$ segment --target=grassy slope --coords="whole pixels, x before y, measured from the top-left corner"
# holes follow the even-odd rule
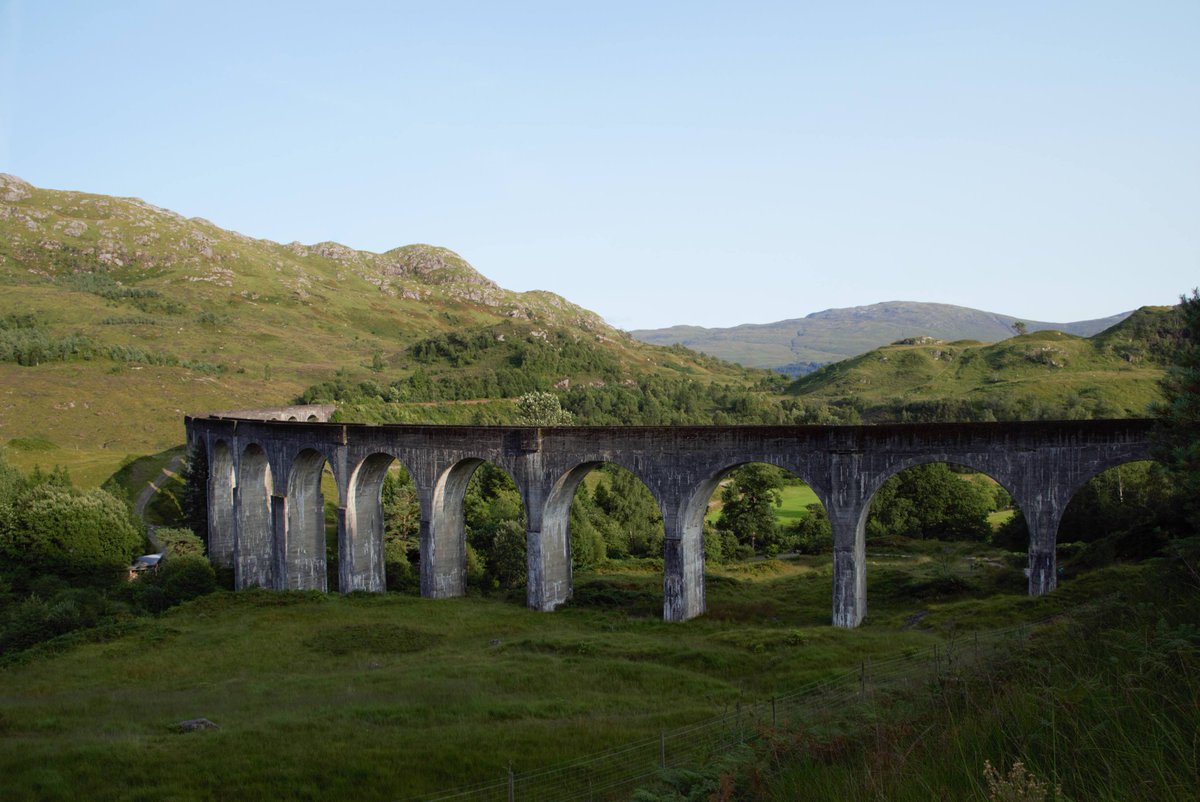
[[[33,314],[51,336],[85,335],[99,351],[90,361],[51,362],[32,367],[0,362],[0,446],[15,438],[41,437],[58,448],[34,455],[15,448],[11,461],[21,466],[63,462],[83,484],[101,480],[129,454],[157,453],[182,441],[181,413],[287,403],[307,387],[345,368],[352,376],[387,381],[412,373],[404,348],[433,334],[510,323],[534,332],[551,328],[606,352],[634,371],[676,373],[680,365],[696,378],[742,383],[754,380],[746,370],[705,358],[645,345],[606,325],[598,316],[547,292],[514,293],[501,289],[449,250],[417,245],[373,255],[328,242],[310,246],[256,240],[131,199],[40,189],[8,177],[0,177],[0,315]],[[111,346],[130,346],[224,369],[220,372],[112,361],[107,354]],[[377,353],[386,367],[378,374],[369,370]]]
[[[52,336],[85,335],[98,352],[90,361],[51,362],[32,367],[0,362],[0,447],[8,443],[11,461],[20,466],[66,464],[81,484],[97,484],[131,455],[156,454],[181,442],[181,413],[286,403],[306,388],[344,368],[352,380],[371,378],[383,384],[421,370],[438,374],[451,368],[415,364],[404,350],[410,343],[443,332],[507,326],[529,338],[551,329],[610,355],[633,374],[658,374],[746,386],[762,376],[706,357],[640,344],[588,312],[546,292],[512,293],[495,286],[454,253],[429,246],[408,246],[381,254],[358,252],[330,242],[309,246],[256,240],[132,200],[39,189],[6,177],[0,179],[0,316],[32,313]],[[1062,405],[1080,397],[1111,415],[1141,415],[1155,394],[1160,367],[1144,347],[1161,334],[1144,312],[1092,340],[1042,332],[988,346],[960,343],[887,347],[828,367],[793,386],[799,396],[822,401],[856,400],[868,406],[934,399],[1036,397]],[[479,409],[469,402],[406,405],[402,417],[415,421],[468,422]],[[161,353],[202,366],[154,366],[108,358],[112,345]],[[485,403],[492,417],[508,417],[512,403],[496,398]],[[465,375],[497,368],[486,360],[451,371]],[[379,373],[369,370],[377,354],[385,367]],[[596,378],[574,374],[574,387]],[[20,442],[33,438],[41,447],[27,450]],[[153,293],[148,297],[121,297],[131,291]],[[97,292],[96,277],[109,283]]]
[[[1194,625],[1200,598],[1195,580],[1154,565],[1113,569],[1091,578],[1101,597],[1094,606],[1041,629],[1030,642],[980,666],[968,666],[948,681],[875,697],[837,711],[823,732],[803,728],[775,734],[734,772],[747,798],[782,800],[890,799],[900,802],[934,799],[1069,799],[1120,802],[1131,799],[1194,800],[1200,783],[1200,764],[1196,760],[1196,734],[1200,727],[1200,638]],[[1016,761],[1048,788],[1060,785],[1063,795],[989,791],[983,769],[988,761],[1005,775]]]
[[[1002,400],[1028,397],[1068,407],[1074,398],[1103,402],[1110,416],[1143,416],[1158,393],[1157,382],[1161,374],[1161,354],[1144,346],[1145,330],[1171,313],[1165,308],[1144,308],[1126,321],[1089,339],[1052,331],[1033,333],[992,344],[963,341],[947,343],[935,340],[906,345],[894,344],[826,367],[795,382],[790,388],[795,395],[816,400],[856,399],[867,407],[897,403],[937,400]]]
[[[720,713],[737,701],[762,698],[875,658],[933,643],[941,631],[1001,624],[1023,616],[1038,617],[1073,599],[1070,592],[1039,600],[1023,597],[1019,568],[970,567],[980,547],[915,546],[869,554],[871,617],[863,628],[851,631],[829,628],[829,557],[734,566],[709,572],[709,615],[681,626],[656,620],[662,575],[629,566],[579,578],[578,604],[551,615],[529,611],[512,602],[476,598],[430,601],[396,595],[348,597],[268,593],[219,594],[135,625],[113,640],[36,653],[27,664],[2,668],[0,738],[21,748],[0,750],[7,799],[271,798],[392,799],[458,784],[502,778],[509,763],[520,772],[626,743]],[[985,600],[942,601],[913,597],[910,583],[948,571],[970,574],[980,594],[1011,592]],[[217,732],[180,735],[173,725],[203,715],[221,725]],[[377,645],[338,655],[335,646],[366,641],[369,632]],[[928,611],[921,630],[899,628],[919,610]],[[145,772],[146,763],[171,769]]]

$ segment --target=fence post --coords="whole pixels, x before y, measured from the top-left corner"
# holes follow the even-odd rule
[[[510,763],[508,770],[508,802],[515,802],[515,777]]]
[[[666,758],[666,732],[662,730],[660,738],[660,758],[661,766],[665,769],[667,765]]]
[[[771,699],[772,723],[772,727],[773,729],[777,728],[776,703],[776,700],[774,696]]]

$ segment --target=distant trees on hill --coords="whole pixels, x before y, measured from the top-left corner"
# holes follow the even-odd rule
[[[24,366],[33,366],[48,362],[92,358],[97,350],[93,340],[83,335],[77,334],[58,336],[52,334],[38,318],[31,314],[10,314],[0,317],[0,362],[12,362]]]

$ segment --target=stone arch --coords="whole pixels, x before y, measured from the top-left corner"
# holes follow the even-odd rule
[[[498,550],[480,555],[486,559],[488,572],[503,583],[506,577],[511,581],[508,587],[516,587],[523,577],[529,594],[530,555],[537,552],[539,535],[536,529],[538,516],[529,514],[538,499],[531,500],[528,477],[514,473],[510,464],[474,456],[463,457],[441,472],[432,488],[429,527],[422,527],[421,554],[421,593],[428,598],[444,598],[464,595],[466,586],[467,520],[464,502],[468,489],[481,476],[480,469],[485,466],[494,469],[496,475],[515,488],[520,513],[513,523],[520,527],[519,539],[515,529],[495,533],[513,539],[497,544]],[[537,568],[533,567],[533,584],[538,582]]]
[[[274,587],[275,574],[274,521],[272,497],[274,490],[272,472],[266,452],[258,443],[250,443],[243,449],[238,463],[236,503],[238,512],[235,545],[235,584],[237,588],[256,586],[267,588]]]
[[[617,461],[589,460],[577,464],[559,476],[550,489],[542,510],[540,536],[535,543],[532,537],[529,559],[530,581],[529,607],[549,611],[568,600],[573,592],[573,560],[570,529],[570,510],[579,486],[590,472],[607,464],[627,472],[648,489],[660,510],[662,506],[657,496],[637,471]]]
[[[782,463],[770,460],[742,460],[724,466],[710,473],[693,486],[684,496],[678,512],[678,523],[680,556],[683,572],[679,578],[680,606],[677,611],[664,611],[668,620],[683,620],[680,616],[690,618],[703,613],[706,608],[704,581],[705,559],[703,526],[712,496],[723,480],[736,470],[746,465],[761,463],[783,470],[798,478],[812,489],[821,504],[828,509],[827,499],[814,483],[800,471]]]
[[[1136,455],[1128,458],[1112,459],[1088,467],[1071,485],[1063,497],[1062,512],[1055,535],[1055,548],[1066,542],[1092,542],[1104,536],[1152,521],[1163,523],[1176,511],[1168,500],[1175,484],[1162,461],[1147,455]],[[1153,530],[1143,530],[1143,535],[1136,540],[1144,550],[1140,556],[1149,556],[1161,543],[1157,542]],[[1127,541],[1120,546],[1124,556],[1129,555],[1132,541]]]
[[[941,464],[960,467],[985,476],[998,484],[1012,497],[1014,506],[1017,510],[1021,510],[1022,500],[1019,494],[1020,489],[1012,478],[994,470],[994,466],[981,466],[968,459],[945,455],[938,455],[933,457],[915,457],[898,462],[887,470],[868,477],[861,509],[858,513],[856,537],[865,539],[866,524],[876,496],[886,482],[906,471],[920,466]]]
[[[306,448],[295,456],[288,478],[284,542],[280,544],[277,568],[281,587],[289,589],[314,589],[323,591],[327,590],[324,497],[321,487],[324,469],[328,461],[326,455],[312,448]]]
[[[208,517],[208,541],[207,548],[210,559],[216,564],[227,567],[234,566],[235,533],[236,529],[235,500],[236,475],[232,450],[225,440],[219,439],[212,443],[208,456],[209,469],[207,495]]]
[[[541,535],[536,555],[530,554],[529,607],[544,611],[550,611],[570,599],[573,593],[573,578],[570,536],[570,510],[577,488],[587,474],[602,463],[598,461],[580,463],[559,477],[549,492],[542,512]],[[539,581],[534,582],[535,570]]]
[[[468,483],[483,459],[471,457],[460,460],[441,473],[434,486],[428,531],[422,531],[421,554],[421,594],[427,598],[447,598],[465,595],[466,564],[465,517],[463,504]]]
[[[986,476],[1006,490],[1012,498],[1014,507],[1020,511],[1023,504],[1016,481],[1002,471],[996,471],[996,466],[977,462],[967,455],[939,454],[916,456],[896,461],[885,470],[865,475],[861,504],[854,514],[852,539],[843,537],[841,548],[835,545],[834,586],[834,625],[853,627],[859,623],[867,610],[866,554],[866,532],[867,522],[878,492],[888,480],[908,470],[925,465],[943,464],[961,467]],[[835,544],[839,534],[835,530]]]
[[[1146,462],[1162,463],[1149,453],[1142,454],[1123,454],[1119,456],[1105,458],[1088,464],[1084,468],[1070,485],[1064,488],[1063,495],[1063,503],[1064,509],[1087,483],[1109,470],[1133,463]]]
[[[866,474],[864,478],[863,493],[865,500],[865,508],[869,509],[870,505],[878,491],[886,481],[908,469],[925,465],[942,463],[961,467],[980,474],[984,474],[999,484],[1017,500],[1020,489],[1018,479],[1002,470],[998,470],[996,465],[981,463],[973,459],[972,455],[943,454],[913,456],[890,463],[885,470]]]
[[[339,511],[339,590],[346,592],[361,590],[382,593],[386,588],[384,560],[384,525],[382,505],[383,483],[389,468],[396,459],[393,455],[377,451],[363,459],[351,472],[346,489],[346,506]]]
[[[727,465],[710,474],[695,485],[685,498],[680,513],[684,537],[698,538],[703,549],[703,524],[711,497],[724,479],[737,469],[752,464],[766,464],[784,471],[799,479],[812,490],[823,507],[828,508],[828,500],[822,490],[800,471],[781,462],[769,460],[745,460]]]
[[[663,504],[654,490],[637,471],[616,460],[592,459],[578,463],[558,476],[548,491],[541,513],[540,532],[530,532],[528,560],[530,577],[528,600],[530,608],[548,611],[567,601],[573,593],[573,554],[571,541],[570,512],[578,490],[585,477],[595,469],[610,466],[631,477],[643,487],[653,500],[659,515],[663,513]],[[666,535],[664,517],[663,540]]]

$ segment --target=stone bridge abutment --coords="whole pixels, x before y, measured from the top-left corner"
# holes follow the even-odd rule
[[[210,416],[185,419],[190,443],[208,454],[209,553],[215,562],[233,567],[237,588],[327,589],[322,473],[327,464],[337,484],[339,590],[382,592],[385,586],[381,492],[389,466],[398,461],[412,477],[420,507],[420,584],[423,597],[457,597],[465,592],[466,559],[463,498],[472,473],[485,460],[507,471],[520,491],[527,517],[527,601],[531,608],[549,611],[572,595],[569,508],[582,477],[597,464],[611,463],[628,469],[646,484],[658,503],[664,521],[664,619],[682,622],[705,612],[703,521],[709,498],[723,477],[739,466],[757,461],[783,467],[809,485],[826,508],[834,532],[832,622],[840,627],[856,627],[866,613],[865,523],[873,496],[888,478],[915,465],[945,461],[987,474],[1009,491],[1029,526],[1029,593],[1039,595],[1054,589],[1056,533],[1066,505],[1087,480],[1109,467],[1150,458],[1151,421],[1135,420],[855,426],[559,427],[490,427],[339,424],[308,421],[305,407],[288,408],[295,421]]]

